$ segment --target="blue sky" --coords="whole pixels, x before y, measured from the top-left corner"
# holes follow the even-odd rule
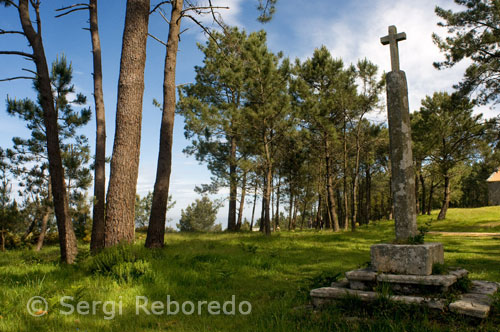
[[[216,5],[230,6],[230,10],[220,10],[225,23],[243,28],[248,32],[264,29],[268,32],[268,46],[275,52],[282,51],[291,58],[305,59],[312,55],[314,49],[323,45],[327,46],[334,57],[341,57],[347,65],[365,57],[378,65],[381,70],[390,71],[389,48],[381,45],[379,39],[386,34],[388,25],[396,25],[399,31],[405,31],[408,39],[400,44],[401,69],[406,71],[409,85],[410,110],[418,109],[421,99],[435,91],[450,91],[452,85],[462,78],[466,63],[461,64],[452,69],[441,71],[434,70],[432,63],[443,58],[431,39],[432,32],[445,33],[444,29],[437,27],[438,19],[434,13],[434,6],[439,5],[446,8],[456,8],[452,0],[353,0],[349,1],[329,0],[279,0],[275,17],[272,21],[264,25],[257,22],[256,0],[213,0]],[[43,37],[48,63],[52,62],[58,55],[65,54],[72,63],[76,90],[88,96],[88,104],[93,108],[92,62],[89,32],[82,29],[87,26],[88,12],[77,12],[62,18],[54,19],[55,9],[70,5],[77,1],[59,0],[45,0],[41,8]],[[163,67],[165,52],[164,46],[150,38],[148,42],[143,114],[140,168],[137,189],[139,194],[144,195],[153,188],[156,169],[161,111],[153,107],[152,100],[162,98]],[[107,128],[107,155],[111,155],[114,133],[117,86],[126,0],[100,0],[99,5],[99,19],[103,61],[104,88]],[[168,215],[172,226],[178,221],[181,211],[198,196],[192,191],[195,185],[210,182],[210,175],[205,166],[181,152],[189,143],[183,136],[183,118],[176,115],[174,131],[173,164],[170,190],[177,205]],[[194,82],[194,65],[201,65],[202,55],[196,46],[197,42],[204,42],[206,38],[198,27],[184,19],[181,27],[190,29],[182,35],[179,47],[176,84],[182,84]],[[0,109],[0,147],[5,148],[10,147],[12,136],[25,137],[29,135],[22,122],[7,115],[4,109]],[[1,55],[0,78],[24,75],[22,68],[35,69],[33,64],[16,56]],[[0,100],[5,101],[7,96],[21,98],[34,96],[30,81],[20,80],[0,83]],[[14,9],[1,7],[0,12],[0,30],[20,30],[19,20]],[[0,36],[2,50],[12,50],[31,51],[25,39],[20,36]],[[158,15],[152,15],[150,22],[150,33],[165,41],[169,28]],[[95,125],[93,121],[83,131],[94,145],[95,136]],[[485,107],[477,110],[487,117],[498,116],[498,110]],[[226,226],[227,207],[222,207],[217,220]],[[385,121],[384,111],[369,116],[374,121]],[[252,207],[248,204],[244,214],[249,218]],[[210,25],[210,17],[203,20]],[[152,5],[160,1],[152,0]]]

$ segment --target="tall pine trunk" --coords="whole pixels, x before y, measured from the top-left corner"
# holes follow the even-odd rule
[[[429,195],[427,207],[427,215],[431,215],[432,206],[434,193],[435,185],[433,179],[431,182]]]
[[[279,226],[280,218],[280,211],[279,213],[280,207],[280,192],[281,182],[281,178],[278,174],[278,180],[276,198],[276,210],[275,223],[274,221],[275,227],[275,231],[277,231]]]
[[[421,185],[422,190],[421,199],[421,213],[423,216],[426,212],[426,191],[425,180],[423,176],[422,172],[420,172],[419,177]]]
[[[334,194],[333,183],[333,179],[331,167],[331,160],[329,148],[329,141],[327,136],[324,139],[325,152],[326,178],[327,184],[326,182],[327,191],[328,215],[330,216],[332,225],[335,232],[339,232],[339,225],[336,211],[336,207]]]
[[[349,208],[348,195],[349,190],[348,189],[347,172],[348,168],[348,159],[347,142],[346,127],[347,123],[344,115],[343,138],[343,192],[343,198],[344,196],[343,203],[344,203],[343,210],[344,208],[343,222],[344,230],[348,229],[349,212],[348,211]]]
[[[49,73],[41,33],[41,23],[38,5],[35,5],[36,19],[38,31],[33,28],[30,16],[29,4],[28,0],[20,0],[18,7],[19,15],[23,31],[28,40],[33,52],[33,60],[36,66],[38,90],[39,90],[39,101],[43,111],[44,124],[47,143],[47,150],[49,165],[50,180],[53,189],[52,193],[57,224],[59,235],[59,241],[62,261],[69,264],[73,263],[77,254],[77,244],[72,222],[69,213],[69,204],[64,175],[64,171],[61,156],[57,112],[55,108]]]
[[[152,200],[152,204],[147,236],[145,246],[149,248],[155,248],[162,247],[164,243],[166,216],[168,201],[172,156],[173,133],[175,114],[176,97],[175,92],[176,64],[181,21],[181,12],[183,8],[183,0],[174,0],[171,5],[172,6],[164,67],[163,96],[163,104],[158,161],[156,177]]]
[[[236,137],[230,137],[230,157],[229,161],[230,191],[229,201],[228,222],[228,230],[232,231],[236,230],[236,207],[237,201],[236,203],[237,197],[237,178],[236,169],[237,171],[236,162]]]
[[[438,220],[442,220],[446,218],[446,214],[449,207],[450,199],[450,178],[447,173],[446,175],[445,173],[444,180],[444,186],[443,199],[441,208],[440,212],[438,216]]]
[[[237,226],[237,230],[240,230],[242,225],[242,221],[243,217],[244,207],[246,192],[247,173],[248,172],[244,171],[242,183],[241,193],[240,200],[240,204],[238,214]]]
[[[103,84],[102,65],[100,40],[98,28],[98,19],[97,0],[90,0],[89,3],[90,28],[92,44],[93,62],[93,72],[94,94],[95,106],[96,128],[95,168],[94,183],[94,191],[93,222],[90,248],[93,253],[104,247],[105,204],[105,186],[106,138],[105,115],[105,109],[103,97]]]
[[[141,134],[142,108],[144,88],[144,73],[146,58],[146,48],[148,33],[149,10],[150,0],[127,0],[127,4],[123,37],[117,102],[115,136],[110,170],[109,189],[108,187],[105,223],[105,247],[113,246],[123,241],[130,243],[134,241],[135,226],[134,221],[135,198],[139,164]]]
[[[252,210],[251,221],[250,227],[250,231],[253,231],[253,229],[255,213],[257,198],[258,184],[256,179],[255,183],[254,192],[254,198]]]

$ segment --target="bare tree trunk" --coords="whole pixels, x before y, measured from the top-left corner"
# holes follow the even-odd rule
[[[94,253],[104,247],[105,200],[105,169],[106,155],[105,157],[106,144],[105,109],[103,97],[103,81],[100,40],[98,28],[98,21],[97,0],[89,0],[90,29],[92,42],[93,64],[93,74],[96,124],[96,137],[94,189],[93,222],[90,248]]]
[[[69,205],[65,181],[60,148],[59,134],[57,113],[55,109],[49,74],[41,33],[41,22],[38,2],[34,3],[36,16],[37,32],[33,27],[30,15],[29,4],[28,0],[20,0],[18,7],[19,15],[23,31],[28,40],[30,45],[33,50],[33,57],[36,67],[38,88],[39,90],[39,101],[43,110],[44,122],[47,144],[47,150],[49,162],[49,170],[52,188],[53,199],[59,235],[59,240],[61,252],[61,260],[66,263],[72,264],[77,254],[77,244],[72,222],[69,213]]]
[[[422,202],[421,207],[421,213],[423,216],[426,212],[426,191],[425,180],[423,176],[422,172],[420,172],[419,177],[421,185],[422,190],[421,201]]]
[[[280,211],[279,213],[280,205],[280,192],[281,182],[281,178],[278,174],[277,194],[276,195],[276,215],[274,225],[275,223],[275,231],[277,231],[279,226],[280,218]]]
[[[43,246],[44,240],[46,234],[48,221],[50,216],[51,211],[49,210],[51,209],[47,208],[42,218],[42,221],[40,234],[38,238],[37,243],[35,250],[36,251],[40,251]]]
[[[344,194],[343,192],[344,201],[343,199],[344,207],[344,230],[348,229],[349,212],[348,211],[349,208],[348,195],[349,190],[348,189],[347,177],[348,163],[347,139],[346,131],[346,127],[347,123],[344,116],[343,139],[343,170],[344,174],[343,175],[343,188]]]
[[[289,209],[288,222],[288,230],[289,232],[292,228],[292,215],[293,211],[294,199],[293,191],[291,189],[290,192]]]
[[[295,230],[296,228],[297,213],[298,205],[298,200],[299,199],[295,198],[294,203],[293,213],[292,222],[292,229]]]
[[[232,231],[236,231],[236,209],[237,189],[237,185],[236,162],[236,141],[235,137],[230,137],[231,150],[230,161],[229,160],[230,166],[230,191],[229,202],[228,225],[228,230]]]
[[[144,88],[144,70],[145,66],[150,0],[127,0],[127,4],[122,45],[116,116],[116,126],[107,199],[105,222],[105,247],[113,246],[123,241],[130,243],[134,241],[135,228],[134,219],[135,200],[139,163],[141,136],[142,108]]]
[[[254,194],[254,199],[252,211],[251,222],[250,227],[250,231],[253,231],[254,220],[255,212],[257,197],[257,192],[258,188],[257,181],[255,181]]]
[[[4,252],[5,252],[5,231],[6,233],[5,229],[2,229],[0,232],[1,239],[2,243],[1,251]]]
[[[266,171],[267,174],[263,200],[264,200],[264,232],[267,236],[271,234],[270,219],[270,194],[271,190],[272,172],[272,168],[269,164]]]
[[[318,205],[316,217],[316,229],[321,229],[322,225],[322,197],[321,193],[318,193]]]
[[[371,170],[369,166],[368,165],[365,172],[366,180],[366,186],[365,193],[366,197],[365,212],[366,224],[369,224],[371,217]]]
[[[432,206],[432,202],[434,193],[435,185],[434,186],[434,181],[431,181],[431,183],[429,195],[429,199],[427,207],[427,215],[431,215]]]
[[[329,142],[327,137],[324,138],[325,150],[326,178],[327,182],[326,184],[327,190],[328,212],[331,217],[332,225],[335,232],[339,232],[339,225],[336,211],[336,207],[334,195],[333,184],[333,180],[331,172],[331,164],[329,146]]]
[[[438,220],[442,220],[446,218],[446,214],[449,207],[450,199],[450,191],[451,193],[450,186],[450,177],[446,174],[444,177],[444,189],[442,205],[440,212],[438,216]]]
[[[163,96],[163,105],[158,161],[155,184],[153,194],[151,212],[145,246],[149,248],[156,248],[163,247],[164,243],[166,218],[171,170],[174,120],[175,119],[176,91],[175,79],[176,71],[176,64],[181,21],[181,12],[183,8],[183,0],[174,0],[171,5],[172,6],[166,50],[164,69]]]
[[[244,171],[242,183],[242,187],[240,199],[240,204],[238,214],[237,226],[237,230],[240,230],[242,225],[242,221],[244,208],[244,205],[246,193],[246,187],[247,175],[247,171]]]

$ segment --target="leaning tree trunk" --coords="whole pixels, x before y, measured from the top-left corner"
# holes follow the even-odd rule
[[[438,220],[442,220],[446,218],[446,214],[449,207],[450,199],[450,179],[448,175],[444,175],[444,189],[442,205],[440,212],[438,216]]]
[[[42,218],[42,221],[40,234],[38,238],[37,243],[35,250],[36,251],[40,251],[43,246],[44,240],[46,234],[48,222],[50,215],[51,211],[50,208],[47,208]]]
[[[49,164],[49,170],[52,188],[53,199],[59,235],[59,239],[62,261],[69,264],[73,263],[77,254],[77,244],[72,222],[69,213],[69,205],[60,148],[59,134],[57,113],[55,109],[53,94],[51,87],[50,77],[44,50],[41,33],[41,23],[38,5],[34,6],[35,8],[38,31],[34,30],[31,20],[28,0],[19,0],[18,10],[23,31],[28,40],[30,45],[33,50],[33,60],[36,66],[38,90],[39,90],[39,99],[43,112],[45,131],[47,142],[47,149]]]
[[[166,54],[164,66],[163,97],[163,106],[157,171],[152,200],[152,204],[147,236],[145,246],[149,248],[156,248],[164,246],[165,229],[169,190],[172,158],[173,132],[175,114],[176,96],[176,87],[175,82],[177,54],[183,5],[183,0],[174,0],[172,4],[171,17],[169,25],[169,31],[166,49]]]
[[[105,109],[103,97],[103,80],[102,69],[101,50],[99,33],[98,29],[97,0],[89,0],[90,29],[92,42],[93,64],[94,97],[95,101],[96,127],[95,173],[94,180],[94,191],[93,222],[90,248],[92,252],[96,252],[104,247],[105,204],[105,167],[106,157],[105,155],[106,145]]]
[[[105,247],[113,246],[123,241],[133,243],[135,229],[134,220],[135,198],[139,164],[141,134],[142,108],[144,88],[144,70],[145,66],[150,0],[127,0],[125,23],[122,44],[122,49],[118,87],[115,136],[110,171],[110,175],[107,199],[105,222]]]

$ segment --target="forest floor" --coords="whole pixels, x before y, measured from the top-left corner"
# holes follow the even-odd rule
[[[329,231],[311,231],[281,232],[268,238],[258,233],[182,234],[167,234],[165,248],[152,251],[143,248],[145,234],[138,233],[137,245],[116,247],[93,257],[89,255],[88,244],[81,244],[77,265],[71,266],[60,265],[58,246],[46,246],[39,254],[27,248],[0,253],[0,332],[37,331],[88,331],[284,331],[500,331],[500,296],[498,296],[490,317],[483,322],[445,312],[429,312],[424,309],[393,304],[383,300],[373,305],[361,304],[354,299],[315,312],[309,308],[309,291],[313,288],[325,286],[346,271],[366,265],[370,258],[369,249],[372,244],[392,240],[394,236],[393,223],[387,220],[360,227],[356,232],[333,233]],[[438,241],[444,244],[446,265],[459,266],[470,271],[470,278],[500,282],[500,239],[493,237],[470,237],[427,234],[425,241]],[[436,221],[437,210],[430,216],[419,216],[420,225],[433,218],[430,231],[500,233],[500,206],[474,209],[450,209],[446,221]],[[200,307],[198,301],[216,301],[222,305],[234,297],[235,315],[218,315],[209,315],[206,302]],[[173,301],[180,303],[194,302],[196,308],[193,314],[167,315],[167,304],[174,311]],[[39,318],[28,314],[27,303],[35,295],[46,299],[48,306],[47,312],[36,303],[32,306]],[[71,308],[87,314],[74,313],[67,315]],[[160,302],[165,306],[163,314],[155,315],[160,311]],[[251,313],[247,315],[248,305],[244,301],[251,303]],[[137,314],[137,300],[142,306]],[[191,310],[190,305],[186,305],[186,314]],[[226,308],[230,312],[232,305],[228,304]],[[150,304],[159,301],[154,308]],[[217,311],[214,304],[212,312]]]

